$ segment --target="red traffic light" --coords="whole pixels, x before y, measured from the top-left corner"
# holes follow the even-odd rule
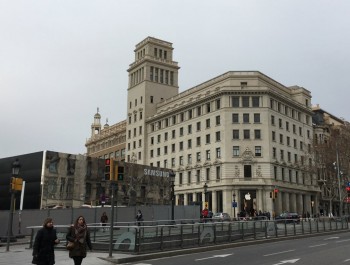
[[[110,165],[110,159],[105,159],[105,165]]]
[[[278,193],[279,190],[276,188],[274,190],[275,193]]]
[[[346,187],[346,190],[349,191],[350,191],[350,187]]]

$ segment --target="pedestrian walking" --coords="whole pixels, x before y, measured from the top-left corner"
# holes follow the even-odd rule
[[[79,216],[76,220],[74,224],[71,225],[66,236],[67,241],[73,242],[74,244],[73,248],[69,251],[69,257],[73,259],[74,261],[74,265],[80,265],[82,264],[82,260],[86,257],[87,253],[87,246],[92,251],[92,247],[90,239],[90,234],[86,224],[85,219],[83,216]]]
[[[106,213],[107,212],[103,212],[103,213],[100,219],[103,229],[103,232],[105,232],[105,227],[108,221],[108,217]]]
[[[44,220],[43,226],[37,233],[34,241],[33,250],[33,259],[32,263],[40,265],[51,265],[55,264],[54,246],[60,242],[57,237],[57,233],[53,226],[53,219],[49,217]]]
[[[137,225],[140,226],[142,221],[143,221],[143,216],[141,210],[138,210],[136,217]]]

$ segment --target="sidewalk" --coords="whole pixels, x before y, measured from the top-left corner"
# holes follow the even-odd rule
[[[10,245],[8,253],[6,250],[6,245],[0,246],[0,264],[11,264],[16,265],[31,264],[32,258],[32,249],[28,249],[28,244],[18,244],[14,245]],[[88,252],[86,257],[83,261],[83,265],[109,265],[114,264],[121,263],[122,259],[128,259],[134,255],[127,254],[113,253],[113,263],[103,259],[108,259],[108,253],[98,252]],[[61,265],[74,264],[73,260],[68,257],[68,251],[59,249],[55,249],[55,265]]]

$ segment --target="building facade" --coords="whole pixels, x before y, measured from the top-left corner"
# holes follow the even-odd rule
[[[171,43],[150,37],[136,45],[134,62],[129,66],[128,101],[125,134],[126,161],[158,167],[173,169],[176,174],[175,188],[177,205],[187,205],[195,203],[206,204],[214,212],[222,211],[231,214],[242,212],[253,215],[256,210],[278,213],[285,211],[302,213],[311,212],[313,206],[312,201],[317,204],[320,191],[315,175],[309,169],[312,162],[310,151],[313,137],[311,98],[311,92],[299,86],[287,87],[258,71],[230,71],[180,93],[178,86],[178,63],[173,60],[173,48]],[[270,196],[273,190],[278,190],[276,196]],[[237,201],[237,207],[233,208],[233,201]]]

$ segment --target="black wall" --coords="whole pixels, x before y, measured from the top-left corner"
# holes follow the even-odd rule
[[[0,159],[0,210],[10,210],[10,199],[11,195],[9,191],[12,168],[12,164],[17,158],[21,165],[19,177],[23,178],[23,181],[25,181],[25,188],[23,202],[23,209],[39,209],[40,207],[41,188],[40,183],[43,158],[43,151],[39,152],[11,157]],[[19,209],[20,203],[20,192],[16,192],[16,198],[15,209]]]

